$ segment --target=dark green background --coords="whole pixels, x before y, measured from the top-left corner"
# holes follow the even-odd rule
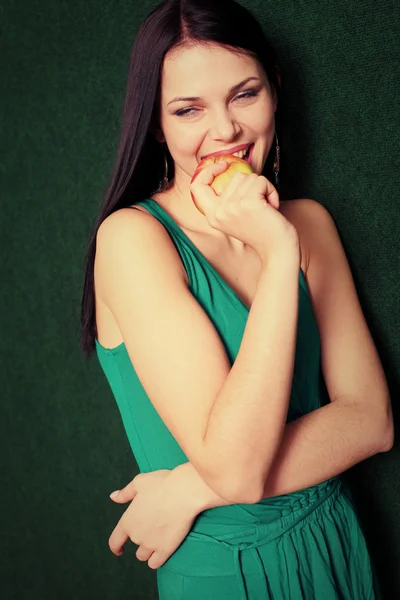
[[[151,1],[3,0],[0,5],[1,51],[1,151],[3,307],[2,344],[3,389],[0,433],[3,446],[1,472],[1,598],[57,599],[156,599],[155,572],[135,558],[136,547],[129,541],[122,558],[115,557],[108,548],[108,538],[124,509],[110,501],[109,492],[126,484],[137,472],[115,402],[96,359],[86,362],[79,349],[79,316],[85,247],[106,186],[115,155],[131,46],[139,24],[153,6]],[[400,368],[399,117],[399,73],[397,65],[399,26],[398,2],[381,0],[322,2],[318,0],[248,1],[243,3],[257,15],[280,56],[284,81],[284,99],[288,128],[282,138],[282,197],[312,197],[327,207],[334,217],[351,265],[360,299],[388,378],[397,424]],[[369,459],[348,472],[385,595],[389,599],[400,598],[400,541],[399,444],[392,451]]]

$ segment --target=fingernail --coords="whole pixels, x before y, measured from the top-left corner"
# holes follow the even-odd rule
[[[116,490],[114,491],[110,494],[110,498],[115,498],[118,494],[120,491],[121,490]]]

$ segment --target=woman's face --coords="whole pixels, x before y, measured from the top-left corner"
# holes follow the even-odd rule
[[[262,66],[253,58],[243,55],[238,55],[219,45],[210,44],[206,46],[199,45],[178,50],[166,56],[163,67],[161,91],[160,122],[162,132],[158,140],[165,140],[175,164],[175,186],[182,191],[186,189],[201,158],[212,153],[231,149],[243,144],[255,144],[250,156],[250,162],[254,172],[261,174],[264,165],[272,144],[275,132],[275,121],[276,99]],[[190,98],[185,100],[177,100],[178,97]]]

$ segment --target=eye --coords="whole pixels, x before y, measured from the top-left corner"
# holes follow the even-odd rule
[[[253,89],[246,90],[248,91],[242,93],[234,98],[234,100],[239,100],[246,99],[251,97],[255,97],[259,94],[259,90]],[[191,108],[181,109],[175,112],[175,115],[179,117],[181,116],[183,117],[195,114],[199,110],[191,106]]]
[[[186,109],[182,109],[175,112],[175,115],[180,116],[185,116],[192,113],[197,111],[197,109],[193,108],[190,108]]]
[[[244,98],[255,97],[258,95],[259,91],[255,89],[250,89],[236,97],[237,100],[243,99]]]

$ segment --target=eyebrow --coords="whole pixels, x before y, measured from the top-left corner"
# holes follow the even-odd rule
[[[255,80],[260,81],[260,78],[252,76],[235,85],[231,88],[230,89],[228,93],[230,94],[238,90],[243,86],[250,81]],[[202,98],[200,97],[176,97],[167,104],[167,106],[168,106],[173,103],[178,102],[188,101],[192,102],[202,100]]]

